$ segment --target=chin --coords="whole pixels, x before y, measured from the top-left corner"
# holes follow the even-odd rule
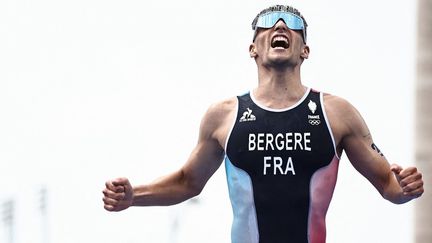
[[[267,61],[270,61],[268,62],[270,66],[291,66],[295,65],[295,61],[285,56],[283,57],[277,57],[271,58]]]

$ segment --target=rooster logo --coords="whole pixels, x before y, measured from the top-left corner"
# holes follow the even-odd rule
[[[245,111],[239,121],[241,122],[250,121],[255,121],[256,119],[255,115],[252,114],[252,110],[249,108],[247,108],[247,111]]]

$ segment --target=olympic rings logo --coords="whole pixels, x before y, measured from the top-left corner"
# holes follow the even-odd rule
[[[319,120],[309,120],[309,123],[312,125],[319,125],[321,121]]]

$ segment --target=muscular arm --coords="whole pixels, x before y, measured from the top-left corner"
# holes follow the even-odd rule
[[[185,165],[177,171],[171,174],[161,178],[148,185],[137,186],[133,188],[134,194],[133,206],[168,205],[176,204],[195,196],[199,194],[208,180],[220,165],[223,158],[223,150],[216,139],[212,138],[211,131],[214,129],[209,127],[204,118],[201,129],[198,143],[194,149]]]
[[[390,165],[387,160],[374,143],[370,132],[365,122],[357,110],[349,103],[337,97],[330,98],[330,108],[333,120],[337,119],[334,130],[339,141],[338,147],[344,150],[355,169],[368,179],[380,193],[384,198],[394,203],[404,203],[413,199],[419,196],[423,193],[423,182],[420,174],[415,167],[411,167],[404,169],[396,165]]]
[[[126,178],[118,178],[107,182],[103,194],[104,208],[109,211],[119,211],[127,208],[130,206],[160,206],[176,204],[195,196],[200,193],[208,180],[219,167],[222,161],[224,153],[223,145],[226,135],[227,129],[227,125],[234,109],[232,99],[212,106],[206,113],[201,122],[198,142],[185,164],[178,170],[151,183],[144,185],[132,186]]]

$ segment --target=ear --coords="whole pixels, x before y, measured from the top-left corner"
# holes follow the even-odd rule
[[[252,43],[249,47],[249,49],[250,57],[253,58],[257,57],[256,47],[254,43]]]
[[[305,44],[303,47],[302,54],[301,52],[301,57],[304,59],[308,59],[309,53],[310,53],[310,49],[308,45]]]

